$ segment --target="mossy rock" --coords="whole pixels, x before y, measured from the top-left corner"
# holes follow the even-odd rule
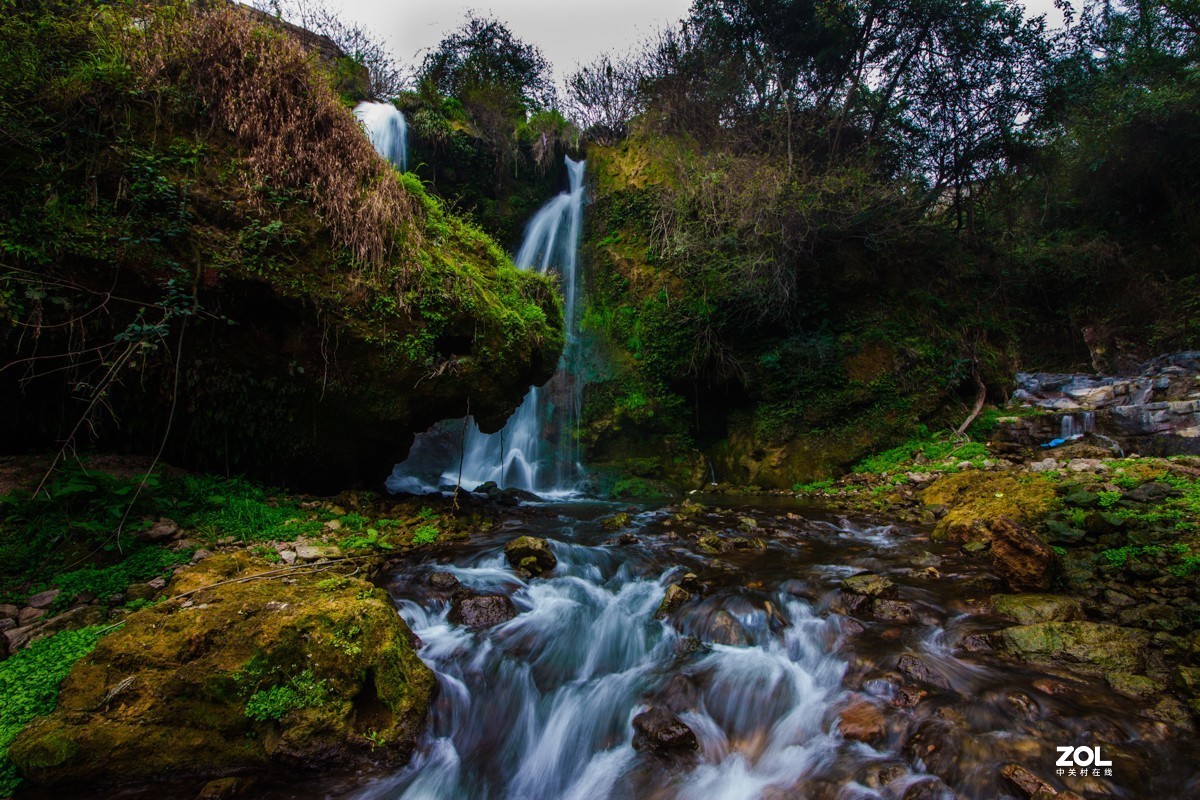
[[[934,529],[933,538],[937,540],[959,542],[990,538],[990,524],[1003,517],[1024,525],[1031,525],[1040,521],[1054,509],[1057,500],[1052,482],[1038,477],[1022,481],[1009,474],[968,470],[940,478],[921,493],[921,499],[926,506],[944,506],[949,510]]]
[[[1042,664],[1065,666],[1087,673],[1121,673],[1142,674],[1147,667],[1147,654],[1152,638],[1148,632],[1114,625],[1081,621],[1066,622],[1046,622],[1009,628],[998,634],[1002,649],[1010,655],[1024,661]]]
[[[245,554],[215,556],[180,574],[168,589],[172,596],[199,589],[184,602],[172,601],[129,615],[123,627],[102,639],[92,654],[79,662],[63,682],[58,711],[29,725],[13,743],[8,754],[23,775],[36,784],[104,786],[185,776],[220,777],[239,770],[277,766],[306,769],[352,765],[361,760],[398,762],[407,757],[423,727],[436,679],[413,651],[411,633],[383,591],[358,578],[299,572],[229,583],[277,568]],[[256,693],[287,685],[302,676],[321,687],[319,701],[281,709],[277,719],[253,720],[247,714],[247,700]]]
[[[1077,599],[1058,595],[1027,593],[1021,594],[995,595],[991,599],[993,609],[996,614],[1013,620],[1024,625],[1042,622],[1066,622],[1084,619],[1083,608]]]

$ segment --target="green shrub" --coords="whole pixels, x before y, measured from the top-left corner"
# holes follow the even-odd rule
[[[412,540],[413,544],[420,545],[426,545],[431,544],[438,540],[440,533],[437,527],[431,524],[426,524],[418,527],[414,532]]]

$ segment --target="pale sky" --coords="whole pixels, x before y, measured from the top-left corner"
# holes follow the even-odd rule
[[[691,4],[690,0],[443,0],[329,0],[330,7],[342,9],[344,18],[356,20],[382,35],[401,64],[407,68],[418,65],[425,50],[435,47],[444,34],[458,27],[468,10],[494,16],[505,22],[517,37],[538,46],[554,67],[555,77],[559,82],[579,65],[587,64],[604,52],[621,53],[655,31],[684,17]],[[1021,0],[1032,14],[1047,13],[1053,25],[1062,20],[1051,0]]]

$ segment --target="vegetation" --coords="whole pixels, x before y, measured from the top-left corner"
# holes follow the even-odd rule
[[[18,734],[33,718],[51,713],[57,704],[59,685],[76,661],[91,652],[104,629],[95,627],[61,632],[40,640],[0,663],[0,797],[10,797],[21,781],[7,755],[8,747]]]
[[[257,691],[249,697],[246,703],[246,716],[258,722],[278,721],[290,712],[298,709],[318,707],[326,702],[329,696],[328,688],[325,681],[315,678],[311,670],[306,670],[286,683]]]

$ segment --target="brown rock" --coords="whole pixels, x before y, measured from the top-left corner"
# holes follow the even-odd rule
[[[1006,518],[1000,518],[991,523],[992,542],[991,553],[994,571],[1015,591],[1047,590],[1050,586],[1057,560],[1053,549],[1038,535]]]
[[[518,614],[510,598],[504,595],[472,595],[464,592],[455,597],[449,616],[450,622],[476,629],[490,628],[513,618]]]
[[[165,518],[161,518],[148,528],[137,533],[136,537],[144,541],[153,542],[164,542],[178,538],[180,532],[180,528],[178,524],[172,520]]]
[[[42,608],[27,607],[20,611],[18,617],[18,624],[22,627],[28,626],[45,616],[47,612]]]
[[[229,777],[208,782],[202,789],[198,795],[196,800],[227,800],[241,794],[243,787],[242,781],[235,777]]]
[[[699,746],[698,741],[693,731],[676,715],[660,707],[653,707],[635,717],[633,721],[635,732],[633,747],[640,751],[648,751],[661,755],[667,755],[697,750]]]
[[[11,604],[0,604],[0,619],[17,619],[20,610],[18,606]]]
[[[964,738],[962,731],[953,723],[940,717],[929,717],[922,721],[904,745],[904,751],[911,761],[920,758],[929,772],[950,783],[956,782],[958,770],[958,762]]]
[[[37,609],[47,609],[52,605],[59,595],[60,591],[56,589],[52,589],[41,592],[30,597],[28,601],[28,606]]]
[[[911,605],[904,601],[879,599],[873,602],[872,613],[875,618],[884,621],[893,621],[907,623],[916,622],[916,615]]]
[[[509,542],[505,547],[505,555],[508,562],[513,568],[530,576],[536,576],[554,569],[557,563],[557,559],[546,540],[529,536],[521,536]]]
[[[682,605],[691,599],[692,595],[678,584],[671,584],[667,589],[663,599],[654,616],[657,620],[667,617]]]
[[[885,732],[885,718],[882,710],[877,706],[865,700],[859,700],[855,701],[840,713],[838,726],[844,738],[869,743],[873,743],[881,740]]]
[[[931,669],[928,664],[917,655],[906,654],[899,657],[897,667],[902,674],[911,680],[938,688],[945,689],[951,689],[950,684],[946,678]]]

